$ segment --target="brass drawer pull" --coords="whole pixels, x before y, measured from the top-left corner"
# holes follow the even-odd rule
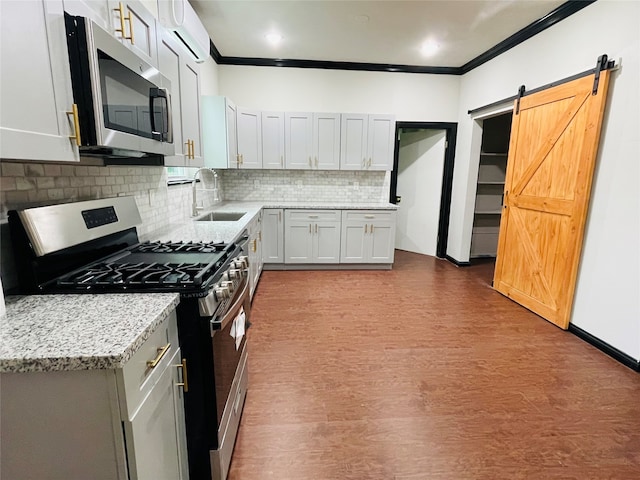
[[[183,390],[186,394],[188,391],[188,384],[187,367],[187,363],[185,358],[183,358],[181,364],[173,365],[176,367],[181,369],[182,371],[182,380],[184,380],[180,383],[176,383],[176,386],[183,386]]]
[[[156,367],[159,362],[160,362],[171,346],[171,344],[169,343],[163,347],[158,348],[157,350],[158,354],[154,360],[148,361],[146,363],[147,367],[151,369]]]
[[[81,146],[81,141],[80,130],[78,110],[77,104],[73,103],[71,111],[67,111],[66,114],[72,116],[74,126],[75,134],[69,137],[72,139],[75,139],[77,146]]]

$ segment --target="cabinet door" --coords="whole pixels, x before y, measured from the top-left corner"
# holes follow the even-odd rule
[[[263,242],[262,246],[263,258],[264,263],[284,263],[284,248],[283,209],[265,209],[263,212],[263,223],[262,227],[263,235]]]
[[[312,157],[313,144],[312,140],[313,134],[312,122],[313,116],[311,113],[285,113],[285,164],[287,169],[309,169],[313,168]]]
[[[313,226],[313,263],[339,263],[340,257],[340,221],[317,221]]]
[[[225,104],[226,112],[226,124],[228,167],[231,168],[238,168],[239,164],[237,134],[237,110],[235,105],[227,99]]]
[[[313,167],[317,169],[332,170],[340,169],[340,114],[320,113],[313,113]]]
[[[284,126],[285,124],[283,112],[262,112],[262,167],[265,169],[284,169]]]
[[[186,160],[188,149],[185,141],[183,141],[182,122],[181,108],[182,102],[180,84],[181,54],[181,48],[168,31],[163,31],[158,43],[159,55],[159,65],[164,75],[168,78],[171,83],[171,101],[173,113],[173,139],[175,147],[175,155],[169,156],[165,156],[165,165],[182,167],[186,165]]]
[[[391,171],[393,168],[393,163],[395,143],[395,117],[391,115],[369,115],[368,124],[368,153],[366,165],[366,169],[371,170],[384,170]]]
[[[125,428],[128,432],[127,453],[130,477],[137,480],[168,480],[183,479],[187,477],[186,437],[184,435],[184,423],[183,412],[178,419],[175,413],[184,411],[181,388],[176,384],[180,382],[178,370],[175,365],[180,364],[181,357],[179,348],[168,363],[159,379]]]
[[[226,169],[228,165],[229,149],[227,131],[227,98],[220,96],[201,96],[202,129],[203,133],[202,141],[203,143],[203,149],[204,165],[209,168],[222,169]],[[234,158],[234,167],[235,165],[235,156]]]
[[[341,148],[340,169],[345,170],[360,170],[364,168],[368,159],[367,150],[368,142],[367,144],[368,119],[368,115],[342,114],[341,119]]]
[[[285,223],[285,263],[312,263],[313,252],[312,237],[312,222],[301,220],[292,220],[288,217]]]
[[[262,168],[262,142],[261,113],[257,111],[242,108],[238,108],[236,120],[237,136],[237,145],[239,160],[239,168],[248,169],[253,169]]]
[[[158,52],[156,36],[156,21],[152,14],[138,1],[134,0],[123,1],[109,0],[111,24],[113,29],[113,35],[134,52],[142,59],[154,67],[158,68]],[[120,10],[120,4],[122,4],[122,10]],[[124,25],[124,32],[121,30]]]
[[[200,66],[184,52],[183,52],[180,58],[180,81],[178,90],[178,85],[172,86],[174,92],[179,90],[180,94],[182,126],[183,144],[189,141],[191,144],[191,154],[187,156],[185,165],[189,167],[199,167],[204,165],[201,124],[200,89]],[[174,105],[174,115],[177,110]]]
[[[369,233],[368,262],[373,263],[393,263],[394,257],[395,231],[395,222],[373,222],[369,228]]]
[[[340,258],[340,263],[366,263],[366,250],[365,221],[346,220],[343,215],[341,243]],[[367,233],[368,235],[368,226]]]
[[[74,123],[66,112],[72,110],[73,102],[62,1],[30,1],[26,2],[0,2],[0,68],[2,75],[0,86],[0,158],[7,159],[69,161],[79,161],[79,153],[74,136]]]

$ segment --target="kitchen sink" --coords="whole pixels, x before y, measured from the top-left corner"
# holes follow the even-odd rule
[[[243,217],[247,212],[212,212],[196,219],[196,221],[221,222],[225,221],[236,221]]]

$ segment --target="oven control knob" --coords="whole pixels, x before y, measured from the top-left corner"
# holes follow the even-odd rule
[[[220,283],[222,287],[227,289],[229,293],[233,293],[234,289],[234,285],[233,281],[225,281]]]
[[[221,301],[227,298],[230,298],[230,293],[231,293],[228,287],[226,286],[219,286],[215,288],[215,294],[218,301]]]
[[[247,268],[249,263],[248,261],[248,257],[246,256],[240,256],[236,258],[236,263],[238,266],[238,268]]]
[[[237,279],[241,277],[242,275],[242,270],[237,268],[233,268],[235,269],[231,269],[227,272],[230,279]]]
[[[228,281],[232,278],[233,278],[228,271],[222,274],[221,279],[223,282]]]

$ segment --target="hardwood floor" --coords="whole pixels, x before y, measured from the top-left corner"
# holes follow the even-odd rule
[[[461,269],[435,258],[398,251],[393,271],[264,272],[254,301],[249,339],[250,385],[229,476],[229,480],[277,480],[370,479],[393,480],[530,479],[640,479],[640,375],[571,334],[547,322],[490,289],[492,262]]]

